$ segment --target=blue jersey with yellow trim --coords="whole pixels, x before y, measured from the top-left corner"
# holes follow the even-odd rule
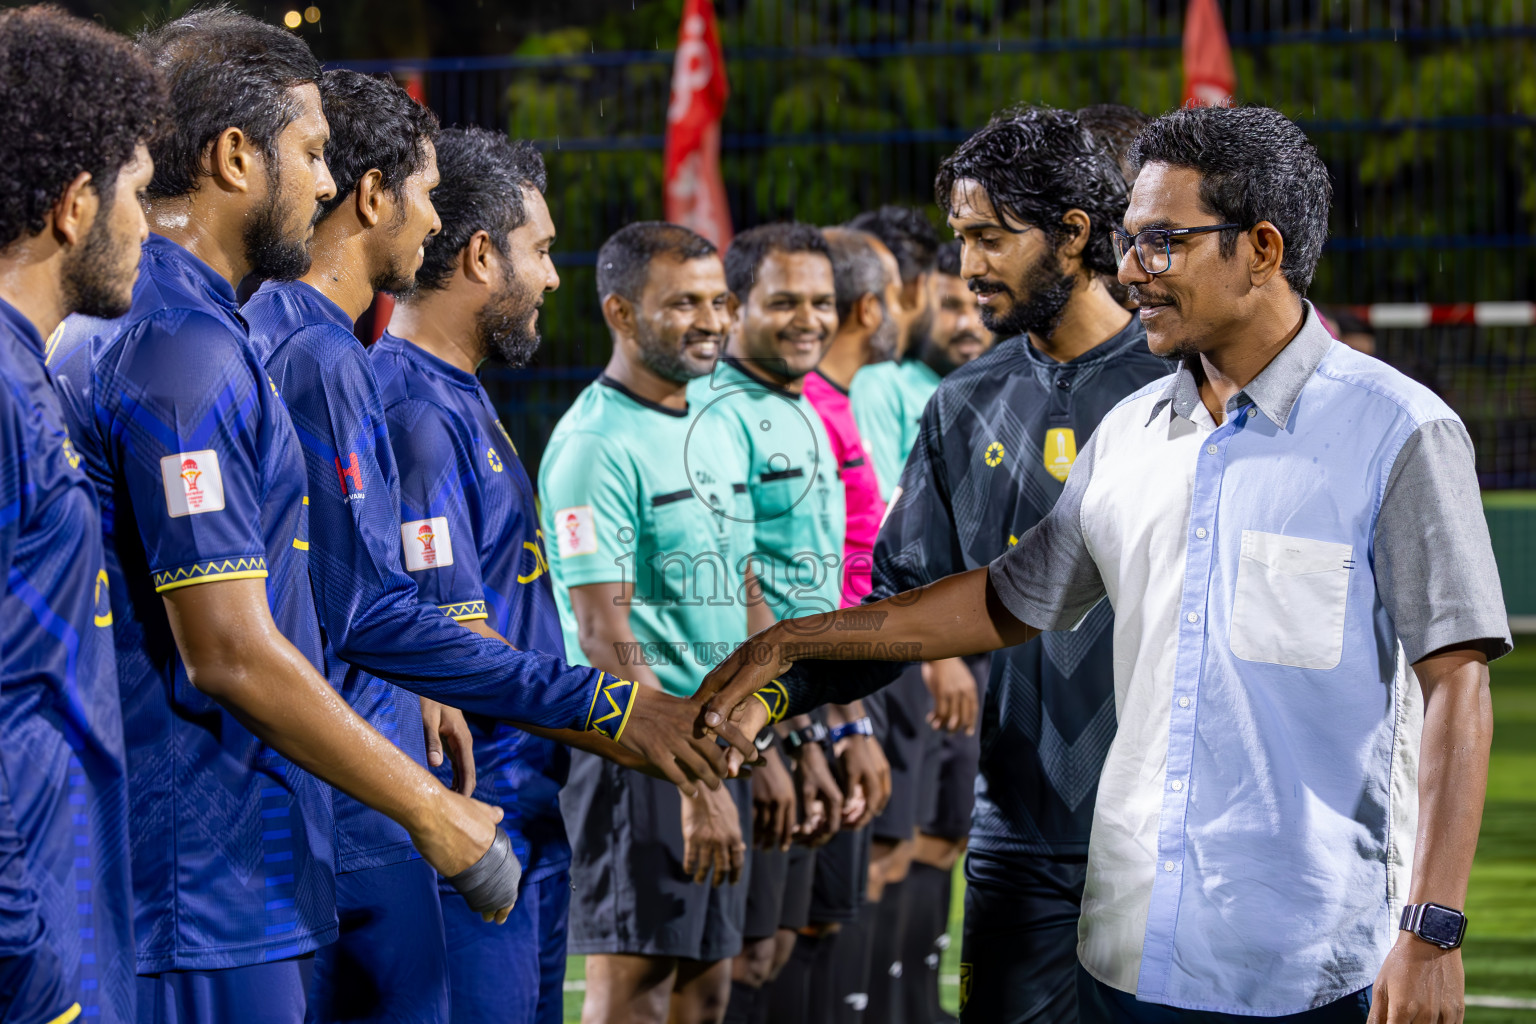
[[[388,612],[391,599],[415,606],[415,590],[388,558],[400,545],[399,516],[392,499],[395,475],[382,409],[364,350],[351,332],[351,317],[307,282],[266,282],[240,310],[250,326],[252,343],[288,405],[303,451],[309,482],[310,573],[324,640],[329,679],[356,712],[421,764],[427,763],[418,697],[346,660],[354,636],[377,633],[395,619]],[[388,865],[418,856],[404,827],[343,793],[334,793],[337,869],[344,872]]]
[[[250,734],[233,715],[192,686],[171,632],[160,593],[217,580],[263,578],[275,625],[318,670],[324,666],[307,565],[307,509],[302,455],[287,410],[251,346],[230,285],[206,264],[172,241],[152,234],[144,247],[131,311],[115,321],[70,317],[50,344],[47,359],[64,405],[69,432],[95,486],[102,518],[128,764],[138,972],[230,968],[301,954],[335,939],[330,790]]]
[[[43,365],[44,342],[27,318],[0,299],[0,577],[0,808],[0,1020],[55,1019],[75,1009],[91,1020],[128,1024],[134,1020],[134,970],[125,761],[120,704],[112,648],[112,618],[96,500],[64,425],[62,409]]]
[[[247,307],[261,320],[252,335],[293,414],[305,449],[317,530],[323,521],[326,534],[316,536],[313,554],[323,570],[314,574],[326,638],[338,658],[417,693],[470,712],[552,728],[612,730],[617,723],[599,724],[593,714],[600,692],[631,702],[626,688],[588,667],[567,665],[556,655],[512,649],[503,643],[467,632],[444,617],[433,604],[419,600],[414,581],[404,572],[397,472],[377,383],[365,349],[350,333],[345,314],[303,283],[265,287]],[[332,545],[346,545],[345,555],[329,550]],[[420,549],[419,531],[409,551]]]
[[[565,649],[531,482],[477,377],[387,332],[369,351],[384,399],[393,449],[399,470],[406,565],[422,596],[459,621],[482,618],[514,647],[565,656]],[[572,857],[557,799],[570,765],[567,747],[482,716],[467,717],[475,739],[476,797],[504,808],[503,828],[510,834],[527,883],[564,870]],[[427,525],[436,550],[452,552],[451,561],[427,558],[418,531]],[[447,782],[452,774],[446,764],[437,773]]]

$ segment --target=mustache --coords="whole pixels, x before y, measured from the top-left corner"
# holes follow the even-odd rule
[[[797,342],[806,337],[810,337],[819,343],[825,343],[830,333],[825,330],[808,331],[797,329],[786,329],[777,333],[778,340]]]
[[[712,343],[723,348],[725,341],[723,333],[706,331],[694,328],[690,328],[682,337],[683,346],[706,343]]]
[[[1133,284],[1127,287],[1127,297],[1129,301],[1141,307],[1169,304],[1176,304],[1172,296],[1149,292],[1137,285]]]
[[[1012,289],[1002,282],[984,278],[971,278],[966,283],[969,290],[975,294],[984,294],[1005,293],[1012,294]]]
[[[976,333],[970,330],[966,330],[951,337],[949,345],[953,346],[968,341],[978,344],[984,343],[984,339]]]

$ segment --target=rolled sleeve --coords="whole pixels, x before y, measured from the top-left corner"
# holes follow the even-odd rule
[[[1467,646],[1481,649],[1491,661],[1512,650],[1509,625],[1476,475],[1473,446],[1464,425],[1457,419],[1438,419],[1423,424],[1401,448],[1390,473],[1375,530],[1373,568],[1378,592],[1411,664],[1446,647]]]
[[[1007,611],[1020,621],[1043,631],[1073,629],[1105,594],[1104,582],[1087,546],[1081,526],[1082,499],[1092,476],[1096,443],[1092,440],[1075,461],[1062,494],[1049,514],[989,565],[989,579]]]

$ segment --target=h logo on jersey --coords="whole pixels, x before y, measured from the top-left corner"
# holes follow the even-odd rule
[[[401,536],[404,560],[407,570],[414,571],[444,567],[453,564],[453,554],[447,518],[443,517],[434,517],[429,519],[413,521],[401,524]]]
[[[169,515],[179,517],[224,509],[224,495],[218,457],[212,449],[164,456],[161,460],[162,479]]]
[[[350,455],[350,464],[344,467],[339,457],[334,461],[343,496],[362,491],[361,474],[357,453],[353,452]],[[348,487],[349,479],[352,486]]]

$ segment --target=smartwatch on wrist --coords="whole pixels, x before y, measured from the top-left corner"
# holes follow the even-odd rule
[[[814,722],[809,726],[796,730],[791,730],[783,739],[783,743],[786,750],[791,756],[797,758],[801,756],[804,747],[809,744],[825,742],[829,734],[826,726],[818,722]]]
[[[1400,930],[1408,931],[1424,941],[1446,950],[1456,949],[1461,945],[1467,928],[1467,918],[1463,912],[1435,903],[1424,903],[1405,906],[1400,922]]]
[[[859,719],[832,727],[829,731],[830,740],[835,743],[850,736],[874,736],[874,730],[871,718],[864,717]]]

